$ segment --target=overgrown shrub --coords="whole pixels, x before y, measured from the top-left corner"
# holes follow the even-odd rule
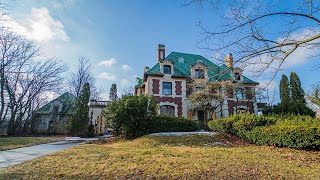
[[[194,131],[199,129],[199,126],[197,122],[185,119],[186,118],[180,118],[173,116],[169,116],[161,115],[153,118],[148,127],[148,133],[167,132],[187,132]]]
[[[114,129],[115,133],[123,135],[128,139],[139,137],[147,133],[148,129],[148,126],[152,119],[156,116],[157,112],[157,105],[153,97],[147,96],[127,96],[120,100],[114,101],[105,108],[104,114],[106,121],[106,127],[110,127],[110,128]]]
[[[320,123],[319,119],[315,119],[309,116],[287,116],[283,117],[277,116],[266,116],[244,115],[236,115],[228,118],[212,121],[209,122],[209,127],[214,130],[221,131],[233,134],[246,141],[260,145],[272,145],[280,147],[284,147],[304,149],[315,149],[319,150],[320,146]]]
[[[172,116],[157,116],[157,105],[153,97],[147,96],[127,96],[122,99],[113,102],[107,106],[103,114],[104,114],[106,121],[106,127],[109,127],[113,129],[115,135],[122,135],[127,138],[130,139],[142,136],[149,133],[164,132],[190,131],[194,131],[198,129],[198,125],[196,122]]]

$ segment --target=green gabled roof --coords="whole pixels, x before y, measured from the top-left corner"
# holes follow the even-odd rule
[[[227,66],[223,64],[222,66],[221,64],[219,71],[218,80],[222,81],[223,80],[232,80],[231,73],[231,69]],[[258,85],[259,83],[252,80],[243,75],[242,74],[243,79],[242,83],[254,84]]]
[[[174,63],[174,74],[171,76],[186,77],[190,77],[191,75],[190,68],[195,65],[199,63],[201,63],[207,67],[208,71],[209,81],[213,81],[232,80],[231,73],[231,69],[225,65],[218,66],[209,60],[204,57],[200,55],[185,53],[176,52],[172,52],[165,58],[168,59]],[[145,73],[147,75],[163,75],[160,70],[160,65],[158,62],[157,64],[150,69],[150,70]],[[244,76],[243,77],[243,83],[245,83],[260,84]],[[181,59],[183,59],[183,62],[180,62]]]
[[[138,78],[138,85],[137,83],[136,87],[141,87],[144,82],[143,83],[143,79]]]
[[[56,98],[52,100],[48,103],[40,108],[34,113],[39,114],[51,114],[52,109],[51,108],[53,103],[58,100],[61,104],[62,102],[62,107],[60,111],[57,113],[61,113],[67,110],[67,114],[71,114],[72,112],[72,108],[73,103],[76,98],[75,96],[68,92],[65,92],[65,93]]]
[[[157,75],[162,75],[162,73],[160,71],[160,64],[158,63],[148,71],[144,74],[148,74]]]

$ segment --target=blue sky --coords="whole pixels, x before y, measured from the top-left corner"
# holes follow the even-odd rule
[[[107,98],[112,83],[117,83],[118,87],[118,93],[121,93],[122,89],[129,86],[133,86],[137,76],[142,77],[144,66],[153,66],[157,61],[157,45],[161,43],[166,45],[166,54],[175,51],[199,54],[209,58],[209,53],[201,50],[196,47],[197,41],[200,40],[200,30],[196,24],[201,20],[205,20],[213,25],[219,21],[219,17],[214,15],[208,10],[200,10],[194,7],[182,7],[181,1],[165,0],[143,0],[131,1],[110,0],[106,1],[100,0],[90,0],[85,1],[79,0],[52,1],[20,0],[11,0],[7,2],[8,16],[13,22],[13,27],[16,27],[18,33],[20,33],[35,41],[41,45],[44,56],[54,56],[64,61],[72,70],[76,64],[78,57],[83,56],[90,59],[93,66],[93,73],[97,80],[97,85],[104,89],[103,98]],[[318,81],[316,77],[320,75],[319,71],[309,71],[317,64],[316,60],[305,60],[302,55],[302,59],[290,65],[288,69],[280,73],[273,83],[277,91],[279,78],[282,73],[289,75],[290,71],[296,71],[300,77],[304,88],[308,91],[311,85]],[[284,7],[292,1],[288,1],[281,5]],[[266,80],[261,77],[257,80],[265,82]]]

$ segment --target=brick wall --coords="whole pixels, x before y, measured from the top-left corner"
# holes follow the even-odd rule
[[[177,105],[177,109],[178,111],[177,113],[180,118],[182,115],[182,98],[180,97],[165,97],[155,96],[156,101],[157,103],[164,102],[168,102],[173,103]]]
[[[181,95],[182,93],[182,82],[180,81],[175,81],[175,85],[176,83],[175,88],[176,95]]]
[[[250,113],[254,113],[254,102],[250,101],[249,102],[245,101],[238,101],[238,102],[234,100],[228,100],[228,108],[229,114],[233,114],[234,112],[234,107],[239,106],[244,106],[248,108]]]
[[[159,94],[160,90],[160,80],[156,79],[151,80],[153,81],[153,87],[152,88],[153,94]]]

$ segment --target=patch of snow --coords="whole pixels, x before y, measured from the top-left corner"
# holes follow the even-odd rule
[[[162,132],[160,133],[154,133],[149,135],[152,136],[178,136],[193,135],[201,135],[214,136],[218,134],[215,132]]]

